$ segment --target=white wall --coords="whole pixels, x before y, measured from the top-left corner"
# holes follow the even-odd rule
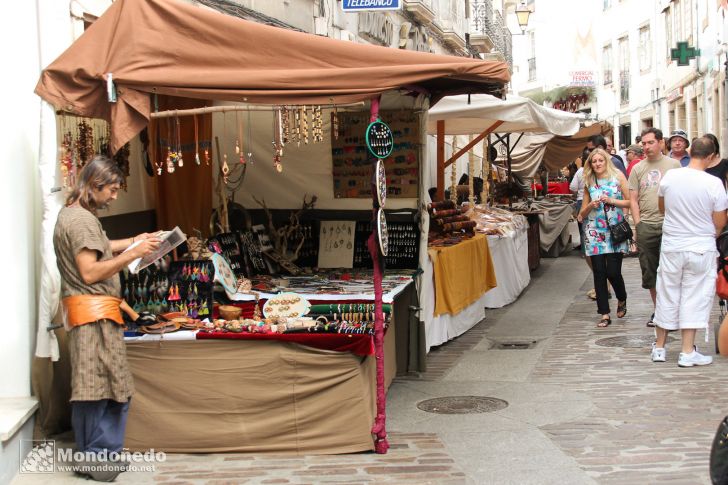
[[[5,45],[3,63],[13,68],[7,71],[3,81],[2,102],[6,114],[0,122],[0,137],[3,148],[3,173],[0,192],[0,203],[3,208],[2,224],[5,234],[0,240],[0,250],[5,256],[5,282],[2,293],[3,309],[3,337],[0,341],[0,397],[25,396],[30,395],[30,367],[35,329],[36,302],[35,293],[37,272],[36,268],[37,238],[39,219],[40,196],[37,181],[36,164],[38,144],[39,100],[32,92],[39,72],[38,46],[35,2],[20,2],[15,5],[0,32],[0,42]]]

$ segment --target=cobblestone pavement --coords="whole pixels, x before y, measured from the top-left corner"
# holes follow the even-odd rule
[[[728,411],[728,394],[726,390],[728,361],[718,356],[712,365],[702,367],[678,368],[677,361],[680,345],[679,336],[667,346],[667,363],[651,363],[649,344],[642,348],[601,347],[596,343],[599,339],[618,336],[651,336],[654,332],[644,325],[652,311],[648,292],[640,288],[639,264],[635,258],[625,259],[623,274],[627,284],[629,313],[626,318],[617,320],[607,329],[595,329],[597,318],[594,303],[580,295],[576,297],[531,376],[531,381],[561,385],[567,390],[588,394],[594,404],[593,412],[580,419],[545,426],[541,428],[564,452],[576,459],[580,466],[600,484],[649,484],[653,483],[688,484],[710,483],[708,476],[708,461],[711,442],[719,422]],[[703,332],[699,331],[695,341],[702,353],[715,355],[714,338],[706,345]],[[717,302],[711,323],[719,321]],[[590,288],[586,283],[583,290]]]

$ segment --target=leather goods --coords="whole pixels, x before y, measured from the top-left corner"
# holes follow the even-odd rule
[[[632,240],[633,234],[630,226],[626,219],[624,219],[615,225],[609,224],[608,217],[604,208],[602,205],[605,216],[605,220],[610,233],[613,244],[618,244],[628,240]]]
[[[63,307],[66,314],[66,323],[71,328],[78,326],[87,324],[106,319],[111,320],[118,324],[123,325],[124,323],[120,308],[121,299],[116,297],[100,295],[77,295],[64,298],[62,301]]]
[[[709,469],[711,482],[715,485],[728,485],[728,416],[723,418],[718,428],[711,447],[710,456]]]

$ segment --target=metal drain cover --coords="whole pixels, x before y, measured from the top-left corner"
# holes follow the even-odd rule
[[[523,350],[530,349],[538,342],[534,341],[529,342],[500,342],[495,345],[495,349],[502,350]]]
[[[420,410],[432,413],[443,414],[462,414],[485,413],[492,412],[504,409],[508,406],[508,402],[497,398],[478,396],[451,396],[431,399],[419,402],[417,406]]]
[[[619,336],[600,339],[595,342],[598,346],[611,347],[636,348],[649,348],[655,340],[654,335],[632,335],[628,336]],[[674,341],[674,338],[668,336],[668,342]]]

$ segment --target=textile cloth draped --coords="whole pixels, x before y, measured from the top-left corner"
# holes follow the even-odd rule
[[[511,78],[505,62],[439,55],[346,42],[254,23],[174,0],[117,0],[76,42],[43,71],[35,92],[56,107],[79,115],[109,120],[112,127],[112,149],[116,150],[140,131],[147,124],[151,110],[149,92],[192,98],[224,100],[268,104],[336,104],[367,100],[386,91],[407,87],[428,92],[436,99],[446,95],[473,92],[499,93]],[[108,103],[107,78],[110,72],[117,89],[117,102]]]
[[[428,252],[434,266],[435,294],[435,316],[447,313],[455,315],[475,301],[484,293],[497,285],[494,267],[491,257],[487,238],[481,233],[454,246],[430,248]]]

